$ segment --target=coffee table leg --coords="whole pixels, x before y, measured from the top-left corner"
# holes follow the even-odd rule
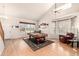
[[[71,45],[73,48],[73,41]]]
[[[78,41],[77,43],[77,49],[78,47]]]

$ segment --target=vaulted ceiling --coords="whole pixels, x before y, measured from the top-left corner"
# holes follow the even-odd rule
[[[1,10],[3,11],[0,11],[1,14],[4,13],[7,15],[16,17],[29,19],[34,20],[38,20],[50,7],[54,4],[46,3],[9,3],[5,4],[0,4],[0,8],[3,8],[1,9],[0,10]],[[3,9],[4,9],[5,10],[3,10]]]
[[[5,14],[6,15],[15,17],[28,19],[33,20],[38,20],[38,19],[42,17],[40,16],[42,16],[53,6],[54,9],[55,5],[54,3],[6,3],[4,4],[0,3],[0,15]],[[63,4],[57,4],[59,6]]]

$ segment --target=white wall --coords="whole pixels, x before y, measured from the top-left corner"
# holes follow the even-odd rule
[[[48,23],[50,25],[46,28],[46,30],[44,30],[44,32],[48,33],[49,36],[48,36],[49,38],[54,38],[55,36],[54,32],[52,31],[53,30],[53,24],[52,21],[54,21],[55,20],[55,15],[53,11],[53,7],[52,8],[50,8],[50,10],[44,15],[45,16],[40,19],[39,24],[41,24],[41,23]],[[79,25],[78,25],[79,23],[78,22],[79,20],[78,19],[79,19],[79,4],[72,4],[72,7],[68,9],[60,11],[56,14],[56,18],[61,18],[65,16],[68,16],[68,15],[77,15],[78,17],[76,18],[75,22],[76,21],[75,24],[77,24],[78,26],[77,27],[79,27]],[[76,13],[78,13],[76,14]],[[76,26],[76,25],[75,25]],[[43,31],[43,30],[42,30]]]
[[[1,20],[4,32],[5,36],[5,39],[9,39],[12,38],[10,39],[16,38],[25,37],[25,32],[20,32],[20,29],[19,28],[15,28],[15,26],[19,26],[19,23],[20,21],[27,22],[35,23],[35,21],[30,20],[26,19],[22,19],[13,17],[7,17],[6,19],[2,17],[1,16]],[[13,27],[12,28],[12,26],[13,26]]]

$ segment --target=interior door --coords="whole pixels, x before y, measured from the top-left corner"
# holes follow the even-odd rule
[[[0,55],[1,55],[4,49],[4,32],[0,21]]]

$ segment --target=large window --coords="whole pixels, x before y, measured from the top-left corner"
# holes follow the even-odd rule
[[[75,27],[74,26],[74,19],[70,18],[68,19],[64,19],[66,20],[62,19],[54,22],[52,23],[55,23],[55,29],[54,27],[55,31],[55,34],[59,34],[57,35],[62,34],[66,34],[67,32],[71,32],[75,33],[76,31]]]
[[[32,23],[20,22],[20,31],[23,31],[27,33],[34,32],[35,28],[35,24],[33,23]]]
[[[65,20],[63,21],[59,21],[59,34],[64,34],[71,31],[71,20]]]

